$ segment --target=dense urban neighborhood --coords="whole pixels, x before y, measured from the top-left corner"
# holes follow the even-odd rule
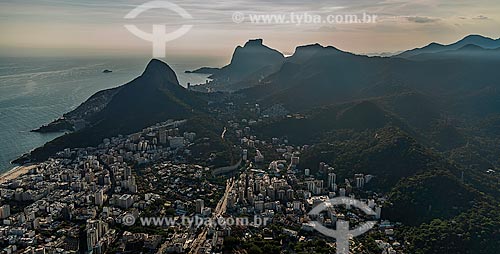
[[[49,160],[31,166],[28,172],[16,178],[1,182],[1,202],[0,215],[3,221],[0,230],[5,253],[103,253],[111,251],[125,253],[219,253],[248,246],[266,253],[274,241],[295,240],[281,247],[296,252],[322,249],[325,253],[335,250],[332,241],[314,230],[313,219],[334,227],[336,220],[349,220],[356,224],[370,219],[354,208],[331,207],[315,219],[307,214],[313,207],[334,197],[348,197],[360,199],[376,212],[375,219],[379,221],[374,232],[381,253],[403,253],[404,246],[394,235],[395,223],[380,219],[383,204],[387,201],[385,195],[370,190],[370,182],[375,176],[359,172],[346,179],[337,179],[336,170],[322,161],[315,169],[301,167],[301,155],[309,146],[294,146],[283,138],[260,139],[251,127],[259,121],[266,121],[269,115],[253,120],[241,119],[229,121],[220,139],[233,139],[240,157],[234,165],[216,168],[206,166],[213,156],[193,159],[191,148],[209,139],[187,131],[186,120],[171,120],[154,125],[131,135],[106,138],[96,147],[65,149]],[[211,219],[216,223],[186,223],[187,216],[200,221]],[[364,248],[363,242],[356,239],[353,243],[361,252]],[[257,104],[251,111],[262,116]],[[203,161],[199,165],[192,161]]]

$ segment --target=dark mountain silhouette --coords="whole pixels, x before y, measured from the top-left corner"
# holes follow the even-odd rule
[[[370,57],[343,52],[332,47],[313,46],[299,47],[294,55],[288,58],[277,72],[271,74],[253,87],[237,92],[247,97],[250,102],[256,100],[264,106],[276,104],[281,104],[290,111],[299,111],[325,105],[375,97],[382,97],[411,92],[433,97],[442,103],[447,110],[457,111],[452,105],[457,105],[463,99],[474,100],[468,104],[479,103],[470,94],[488,87],[497,87],[500,74],[495,70],[497,65],[492,63],[500,58],[491,57],[487,59],[480,57],[462,57],[458,62],[456,58],[436,57],[415,61],[396,57],[392,58]],[[483,51],[480,49],[466,46],[458,51]],[[489,109],[488,112],[500,113],[500,110]]]
[[[273,65],[280,64],[284,61],[284,56],[278,51],[265,46],[262,39],[255,39],[247,42],[243,47],[237,46],[234,52],[230,64],[224,67],[218,72],[211,77],[214,79],[226,80],[233,83],[246,79],[249,75],[253,75],[261,73],[264,75],[270,72]]]
[[[286,63],[296,63],[298,64],[303,63],[320,54],[325,54],[323,53],[328,52],[328,54],[334,54],[336,53],[341,54],[345,54],[346,52],[340,50],[332,46],[329,46],[325,47],[317,43],[313,44],[301,46],[297,47],[293,55],[289,57],[286,59]]]
[[[148,65],[142,76],[123,86],[117,94],[115,94],[105,108],[91,117],[91,121],[102,126],[111,125],[115,132],[129,133],[130,132],[169,118],[180,118],[188,116],[205,104],[200,97],[196,97],[195,95],[179,85],[175,72],[166,64],[158,60],[152,60]]]
[[[214,80],[209,83],[208,88],[218,91],[234,91],[243,88],[251,81],[257,81],[276,71],[285,59],[282,53],[267,46],[263,45],[263,39],[255,39],[253,40],[249,40],[243,47],[237,46],[233,54],[230,64],[218,69],[209,68],[205,67],[194,71],[199,73],[204,72],[208,72],[213,75],[209,77]],[[198,87],[198,89],[206,89],[207,87],[203,86],[202,87]],[[245,81],[245,83],[240,82]]]
[[[44,147],[34,150],[31,154],[31,159],[40,160],[66,147],[84,147],[98,144],[104,137],[111,137],[121,134],[127,134],[138,131],[144,128],[169,119],[186,119],[199,114],[203,114],[202,110],[206,104],[204,100],[199,94],[187,90],[180,86],[175,72],[165,63],[159,60],[153,59],[148,64],[142,75],[128,83],[119,87],[98,92],[73,111],[66,114],[63,121],[72,124],[77,121],[85,123],[85,127],[75,132],[67,134],[48,143]]]
[[[395,57],[388,58],[363,56],[342,51],[331,46],[324,47],[319,44],[314,44],[297,47],[295,52],[291,57],[283,58],[281,53],[263,46],[261,40],[250,41],[243,47],[238,47],[235,51],[231,64],[220,69],[201,69],[196,71],[213,72],[214,81],[208,86],[202,86],[202,90],[209,88],[213,91],[234,91],[249,88],[245,93],[261,101],[265,96],[270,101],[286,102],[286,100],[296,102],[293,106],[299,108],[304,105],[295,105],[299,102],[289,94],[300,94],[310,99],[308,104],[322,105],[328,101],[337,100],[349,101],[359,88],[371,87],[375,84],[384,84],[378,87],[382,89],[390,83],[398,82],[399,88],[415,91],[415,85],[428,85],[436,88],[435,83],[451,84],[454,80],[442,80],[446,79],[457,79],[459,83],[464,83],[468,77],[482,74],[474,60],[483,61],[485,57],[493,61],[499,61],[498,54],[500,46],[500,41],[477,35],[471,35],[455,43],[448,45],[433,43],[422,49],[417,49],[405,52]],[[396,58],[411,58],[411,60],[427,61],[431,62],[418,64]],[[460,74],[448,75],[454,67],[450,68],[450,64],[455,65]],[[463,62],[454,62],[458,58],[470,58]],[[410,84],[401,83],[402,79],[410,80]],[[421,73],[431,71],[431,75],[423,75]],[[301,86],[302,82],[309,87]],[[427,76],[431,81],[424,80]]]
[[[389,60],[384,58],[377,58],[380,62],[372,61],[372,58],[365,56],[360,56],[341,51],[333,47],[324,47],[316,44],[297,48],[295,53],[285,61],[279,70],[267,77],[259,85],[239,92],[257,100],[264,104],[282,103],[292,110],[300,110],[310,107],[349,101],[356,92],[362,87],[368,86],[369,82],[376,79],[376,75],[384,66],[378,63]],[[303,97],[308,99],[298,99]]]
[[[470,60],[477,60],[483,62],[487,61],[492,62],[500,62],[500,44],[498,48],[484,48],[480,46],[473,44],[468,44],[458,49],[452,50],[446,50],[433,53],[422,53],[408,58],[414,60],[428,60],[451,59],[460,60],[466,58]]]
[[[410,50],[404,52],[396,56],[397,57],[409,58],[420,54],[429,53],[436,53],[449,50],[456,50],[461,48],[467,45],[475,45],[485,49],[493,49],[500,48],[500,38],[495,40],[490,38],[479,35],[469,35],[458,41],[454,43],[448,45],[444,45],[436,43],[432,43],[424,47]]]

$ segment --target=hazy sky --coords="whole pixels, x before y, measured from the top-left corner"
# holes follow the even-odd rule
[[[143,13],[133,21],[125,20],[124,16],[137,6],[148,1],[132,1],[116,0],[107,2],[100,0],[0,0],[0,54],[19,55],[47,54],[64,55],[99,54],[106,55],[151,54],[151,43],[137,38],[125,29],[123,25],[129,23],[135,24],[141,29],[147,32],[151,31],[153,24],[167,24],[169,30],[173,31],[184,24],[190,24],[194,27],[184,36],[167,44],[167,55],[178,55],[214,56],[228,58],[236,45],[240,45],[250,38],[264,38],[264,43],[285,53],[292,53],[297,45],[319,42],[324,45],[333,45],[344,50],[360,53],[383,52],[393,52],[426,45],[430,42],[451,43],[469,34],[480,34],[494,38],[500,37],[500,1],[496,0],[343,0],[330,1],[280,0],[271,1],[261,0],[241,1],[237,0],[197,1],[191,0],[170,2],[175,3],[187,11],[194,19],[188,20],[181,18],[177,13],[166,10],[151,10]],[[321,16],[365,13],[378,15],[377,23],[369,24],[274,24],[260,25],[247,22],[239,24],[232,21],[233,12],[240,12],[246,14],[307,13]]]

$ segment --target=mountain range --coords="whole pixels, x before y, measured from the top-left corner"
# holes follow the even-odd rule
[[[236,117],[261,117],[266,119],[251,127],[262,139],[281,137],[296,145],[312,145],[301,157],[300,167],[315,169],[319,162],[326,162],[335,167],[338,178],[346,178],[358,172],[376,175],[370,188],[387,194],[389,202],[384,210],[384,218],[402,222],[408,227],[401,233],[412,248],[412,253],[495,253],[499,239],[500,218],[500,182],[498,176],[489,170],[500,167],[500,131],[500,74],[497,70],[500,63],[499,46],[500,41],[472,34],[450,45],[432,43],[425,47],[407,51],[392,57],[371,57],[345,52],[334,47],[314,44],[297,47],[294,54],[288,57],[264,45],[261,39],[251,40],[242,47],[237,47],[229,64],[221,68],[203,68],[193,71],[210,73],[213,81],[206,85],[196,86],[194,92],[181,87],[173,70],[165,63],[154,59],[150,61],[142,75],[127,84],[96,93],[76,109],[66,114],[60,119],[37,130],[47,132],[68,129],[72,131],[21,158],[18,162],[43,160],[66,147],[83,147],[96,145],[104,138],[133,132],[167,119],[189,119],[197,132],[218,132],[229,121]],[[253,115],[245,109],[258,103],[262,109],[262,115]],[[280,107],[280,114],[270,115],[266,113]],[[217,148],[231,150],[234,146],[227,144]],[[234,112],[227,117],[220,112]]]
[[[471,45],[477,46],[478,48],[487,49],[496,49],[500,48],[500,38],[495,40],[495,39],[490,38],[479,35],[470,35],[454,43],[447,45],[436,43],[430,43],[429,45],[419,48],[409,50],[397,55],[396,57],[410,58],[421,54],[432,53],[438,53],[446,51],[457,50],[465,47]]]
[[[222,68],[202,68],[195,72],[205,71],[211,72],[214,81],[195,90],[230,91],[229,95],[238,97],[240,103],[259,103],[265,109],[278,105],[290,112],[309,112],[319,108],[366,101],[393,115],[416,133],[424,133],[435,147],[441,149],[452,149],[463,144],[467,140],[460,128],[481,125],[481,132],[496,133],[493,120],[500,116],[500,95],[499,86],[500,74],[495,70],[500,58],[492,57],[499,52],[494,47],[499,40],[473,35],[446,46],[439,46],[442,50],[438,52],[417,54],[415,49],[394,57],[370,57],[346,52],[333,47],[314,44],[297,47],[293,55],[288,57],[264,45],[261,39],[250,40],[243,47],[237,46],[230,64]],[[219,95],[188,91],[179,85],[175,74],[168,65],[158,60],[152,60],[141,76],[122,86],[98,92],[77,108],[55,121],[36,130],[42,132],[69,130],[73,132],[47,144],[44,149],[37,149],[32,154],[33,159],[39,150],[55,152],[62,147],[51,146],[55,144],[74,145],[78,143],[63,140],[83,140],[83,145],[89,145],[108,136],[136,131],[162,120],[197,115],[206,115],[206,103]],[[454,54],[458,52],[473,52],[469,54]],[[460,57],[459,62],[452,57]],[[87,135],[93,138],[80,138]],[[362,109],[370,109],[365,105]]]

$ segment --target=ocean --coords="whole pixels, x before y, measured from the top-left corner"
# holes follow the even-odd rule
[[[125,84],[141,74],[148,63],[148,59],[132,58],[0,58],[0,174],[14,167],[10,162],[21,155],[63,134],[59,133],[42,134],[30,132],[32,130],[50,122],[65,113],[75,108],[97,91]],[[204,66],[213,66],[209,61],[204,62],[183,60],[168,63],[176,72],[181,85],[186,86],[188,82],[192,84],[204,83],[207,79],[207,75],[197,74],[185,74],[184,70],[192,70]],[[106,69],[110,69],[113,73],[102,73]]]

